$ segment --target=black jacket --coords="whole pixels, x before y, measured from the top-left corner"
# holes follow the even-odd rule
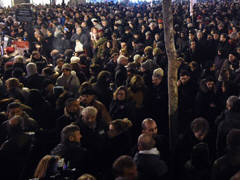
[[[217,138],[216,142],[217,150],[219,156],[223,155],[226,147],[226,137],[227,135],[230,131],[231,130],[235,128],[240,129],[240,113],[234,112],[229,112],[229,111],[224,114],[225,116],[224,120],[219,123],[217,130]]]
[[[65,143],[61,143],[56,146],[51,152],[52,155],[57,155],[63,158],[64,158],[65,163],[68,164],[70,169],[75,168],[83,173],[86,172],[88,165],[87,150],[80,145],[80,143],[72,142],[67,142]]]
[[[230,179],[233,175],[239,171],[240,167],[240,157],[239,152],[237,153],[235,152],[234,154],[229,152],[215,161],[213,165],[212,172],[211,180],[225,180]]]
[[[134,157],[134,160],[136,163],[138,171],[138,174],[139,180],[155,180],[166,179],[167,171],[168,173],[168,168],[164,161],[161,160],[159,155],[154,154],[150,154],[136,153]]]

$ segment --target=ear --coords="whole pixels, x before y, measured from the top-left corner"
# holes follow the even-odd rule
[[[74,141],[74,137],[73,136],[69,136],[69,140],[70,142]]]

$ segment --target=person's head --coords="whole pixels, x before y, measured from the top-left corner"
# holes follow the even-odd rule
[[[152,55],[153,48],[150,46],[146,46],[144,49],[144,53],[146,57],[151,57]]]
[[[240,111],[239,102],[240,101],[239,97],[235,96],[232,96],[228,97],[228,98],[226,102],[226,106],[227,110],[235,112],[239,112]]]
[[[11,102],[13,103],[8,104],[7,108],[7,112],[8,118],[9,119],[16,115],[20,115],[21,116],[23,112],[22,108],[21,107],[20,103],[15,102]]]
[[[223,33],[223,34],[220,35],[220,42],[225,42],[227,39],[227,35]]]
[[[194,41],[195,37],[196,36],[192,33],[189,33],[189,39],[190,41]]]
[[[96,126],[96,120],[98,111],[95,107],[91,106],[87,106],[89,107],[84,108],[81,113],[82,115],[82,119],[83,121],[89,128],[94,129]]]
[[[138,138],[138,150],[140,151],[149,150],[155,147],[156,142],[155,141],[153,138],[154,137],[150,134],[141,134]]]
[[[37,73],[37,65],[35,63],[31,62],[32,63],[28,63],[26,67],[27,75],[29,76],[33,75]]]
[[[37,167],[34,173],[34,178],[40,178],[38,179],[44,178],[49,176],[54,175],[57,173],[57,163],[60,158],[59,156],[45,155],[39,162]]]
[[[162,81],[163,75],[164,77],[164,72],[162,68],[158,68],[154,70],[152,76],[152,81],[153,85],[158,86]]]
[[[150,72],[148,71],[152,72],[154,65],[152,60],[150,59],[147,60],[141,63],[140,71],[143,72]]]
[[[207,120],[201,117],[197,117],[199,118],[195,118],[192,122],[191,125],[191,129],[193,133],[196,138],[197,139],[201,141],[206,137],[209,131],[209,124]]]
[[[236,59],[236,57],[235,53],[229,53],[228,58],[229,62],[233,63]]]
[[[73,124],[66,126],[62,129],[61,134],[61,142],[65,144],[65,143],[69,143],[73,142],[76,143],[80,143],[80,141],[82,137],[81,133],[80,132],[80,128],[76,125],[71,125]]]
[[[32,58],[36,60],[39,60],[41,56],[39,51],[33,51],[32,54]]]
[[[95,92],[91,85],[92,84],[90,84],[86,82],[84,83],[82,83],[80,87],[79,94],[80,92],[80,96],[79,98],[81,103],[85,104],[83,105],[88,105],[92,103],[95,99]]]
[[[199,64],[195,61],[191,61],[189,64],[189,66],[192,72],[199,69]]]
[[[123,55],[120,55],[117,60],[117,64],[120,64],[126,66],[128,63],[128,58]]]
[[[19,55],[18,55],[14,57],[14,64],[17,63],[21,63],[21,64],[25,62],[25,58],[23,56]]]
[[[190,77],[190,72],[186,71],[182,71],[180,74],[180,80],[183,85],[185,85],[188,81],[189,83]]]
[[[50,37],[53,35],[53,31],[51,29],[47,29],[47,36]]]
[[[10,78],[6,80],[6,87],[7,91],[9,91],[16,88],[22,88],[23,86],[22,82],[21,84],[19,80],[20,79],[14,78]]]
[[[156,33],[154,36],[155,41],[159,41],[160,40],[160,36],[159,33]]]
[[[130,82],[130,86],[131,90],[136,91],[144,87],[145,85],[143,77],[139,75],[135,75],[131,78]]]
[[[195,41],[191,41],[190,46],[191,49],[195,49],[196,47],[196,42]]]
[[[108,71],[106,71],[104,70],[100,72],[97,77],[97,82],[105,86],[109,87],[110,81],[111,83],[111,73]]]
[[[132,127],[132,122],[126,118],[122,119],[117,119],[112,121],[109,125],[109,135],[112,137],[114,137],[126,131],[131,127]]]
[[[216,40],[218,40],[219,39],[219,35],[216,31],[213,35],[213,39]]]
[[[113,164],[113,170],[116,177],[122,177],[126,179],[127,180],[136,180],[138,175],[137,168],[135,163],[132,158],[132,157],[126,155],[122,155],[115,160]]]
[[[82,30],[82,28],[81,27],[77,27],[76,30],[76,32],[79,36],[81,34]]]
[[[158,128],[156,123],[155,120],[154,120],[150,118],[147,118],[143,120],[142,123],[142,133],[153,135],[156,135],[158,132]]]
[[[82,29],[83,28],[86,28],[87,26],[87,24],[84,20],[81,24]]]
[[[68,98],[65,102],[65,107],[68,114],[71,115],[78,114],[80,109],[80,106],[77,100],[73,98]]]
[[[106,19],[105,19],[103,20],[102,21],[102,25],[105,27],[107,27],[108,23]]]
[[[215,86],[215,82],[213,77],[207,77],[205,83],[207,89],[211,91],[212,90],[214,90]]]
[[[141,63],[141,56],[139,54],[135,54],[137,55],[134,55],[133,60],[134,58],[134,63]]]
[[[202,39],[203,35],[204,34],[200,31],[198,31],[197,34],[197,38],[198,40]]]
[[[20,132],[23,130],[24,130],[24,119],[19,115],[15,115],[8,120],[8,124],[10,128],[10,130],[12,134]]]
[[[80,176],[77,180],[96,180],[96,178],[90,174],[84,174]]]
[[[72,66],[69,64],[66,63],[62,65],[62,71],[64,76],[68,76],[71,75]]]
[[[113,94],[113,98],[114,100],[123,101],[127,99],[128,98],[128,94],[127,87],[125,86],[121,86],[117,88]]]
[[[239,152],[240,148],[240,140],[239,142],[240,136],[240,129],[233,129],[227,134],[226,143],[229,151],[230,150],[232,152]]]

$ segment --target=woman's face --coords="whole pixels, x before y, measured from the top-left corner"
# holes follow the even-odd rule
[[[126,94],[124,90],[119,90],[117,94],[117,98],[120,102],[121,101],[125,100],[126,96]]]

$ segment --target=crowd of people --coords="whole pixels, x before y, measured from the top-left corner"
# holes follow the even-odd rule
[[[179,97],[177,130],[178,138],[174,152],[169,151],[168,124],[168,61],[164,41],[162,5],[144,3],[140,5],[132,5],[108,3],[86,4],[72,8],[68,6],[37,6],[32,8],[34,19],[30,22],[17,22],[13,9],[1,9],[0,16],[1,50],[0,65],[0,139],[1,179],[17,180],[36,179],[47,180],[51,179],[92,180],[158,180],[162,179],[215,180],[239,179],[240,167],[240,20],[239,3],[227,2],[206,2],[194,4],[193,15],[189,16],[189,4],[173,4],[173,18],[175,42],[178,58],[181,64],[178,70],[178,79],[177,83]],[[18,51],[13,41],[29,42],[29,47],[23,51]]]

